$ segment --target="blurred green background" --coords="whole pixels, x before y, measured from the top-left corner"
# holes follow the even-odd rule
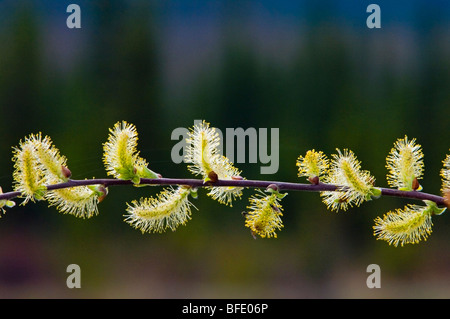
[[[191,127],[195,119],[205,119],[217,128],[280,128],[280,167],[275,175],[260,175],[260,164],[237,164],[247,179],[297,181],[296,158],[312,148],[331,154],[338,148],[350,148],[377,179],[377,185],[386,186],[385,158],[398,137],[417,138],[425,153],[425,177],[421,182],[426,192],[439,193],[441,185],[439,172],[450,147],[449,123],[450,115],[450,4],[446,1],[380,1],[382,29],[368,29],[366,23],[368,1],[100,1],[0,1],[0,155],[0,184],[5,192],[12,190],[12,147],[28,134],[40,132],[49,136],[66,157],[74,178],[107,177],[102,164],[102,145],[107,139],[109,128],[122,119],[137,125],[141,155],[149,161],[151,168],[166,177],[192,177],[184,164],[173,164],[170,154],[174,144],[170,135],[176,127]],[[162,234],[142,234],[123,221],[127,201],[155,194],[159,188],[114,187],[99,207],[100,215],[84,221],[58,212],[44,202],[11,208],[0,220],[0,298],[450,298],[450,220],[446,214],[434,219],[433,232],[428,241],[398,249],[375,239],[372,229],[374,218],[409,202],[386,197],[340,213],[328,211],[317,193],[290,193],[283,201],[285,226],[276,239],[252,239],[241,215],[252,189],[231,208],[215,203],[201,190],[191,222],[175,231]],[[66,7],[71,3],[80,4],[82,29],[68,29]],[[66,267],[73,262],[81,267],[81,289],[68,289]],[[368,289],[366,266],[377,263],[381,268],[381,289]]]

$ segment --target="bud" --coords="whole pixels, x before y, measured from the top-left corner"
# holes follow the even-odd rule
[[[427,204],[427,208],[430,214],[434,216],[437,215],[441,215],[446,211],[447,207],[440,208],[434,201],[426,200],[423,201]]]
[[[319,183],[319,177],[317,176],[313,176],[315,177],[309,177],[308,180],[311,184],[316,185],[320,184]]]
[[[218,176],[214,171],[210,171],[207,175],[207,179],[206,177],[205,182],[209,182],[214,183],[218,181]]]
[[[447,207],[450,207],[450,190],[445,190],[444,193],[444,201]]]
[[[192,198],[197,199],[198,197],[198,190],[197,188],[193,188],[189,187],[190,191],[190,194]]]
[[[161,175],[154,172],[147,167],[148,166],[147,162],[143,159],[138,157],[137,161],[136,166],[134,170],[134,175],[131,180],[132,180],[135,186],[139,187],[144,186],[148,186],[148,184],[140,184],[142,178],[150,179],[154,179],[161,178]]]
[[[288,193],[280,193],[279,190],[279,186],[276,184],[271,184],[266,188],[266,192],[270,193],[274,195],[279,199],[283,199]]]
[[[148,168],[146,162],[142,162],[141,164],[140,162],[135,172],[135,174],[141,178],[155,179],[160,178],[161,178],[161,175],[156,173]]]
[[[421,185],[419,183],[417,178],[415,177],[412,182],[412,190],[416,191],[421,189]]]
[[[103,185],[92,185],[87,187],[90,188],[96,194],[98,203],[102,202],[106,197],[108,194],[108,188]]]
[[[371,189],[371,193],[370,195],[371,197],[376,199],[380,197],[381,197],[382,193],[382,190],[381,189],[376,187],[372,187]]]
[[[71,172],[66,166],[62,165],[61,166],[61,172],[63,176],[67,179],[69,179],[70,178],[72,174]]]
[[[271,192],[278,192],[279,190],[279,189],[278,185],[274,184],[269,184],[271,185],[267,186],[266,191]]]

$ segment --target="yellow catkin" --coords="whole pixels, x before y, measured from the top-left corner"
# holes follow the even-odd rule
[[[130,180],[137,186],[140,182],[141,178],[158,178],[161,176],[148,168],[148,162],[140,156],[137,147],[138,136],[136,128],[133,124],[123,121],[121,122],[117,122],[110,131],[107,142],[104,143],[103,148],[103,160],[107,174],[119,179]]]
[[[310,150],[303,156],[299,156],[297,160],[296,164],[298,168],[298,176],[300,177],[304,176],[309,178],[320,177],[325,174],[329,166],[329,162],[325,155],[320,151],[318,152],[314,150]]]
[[[448,195],[450,191],[450,155],[447,155],[443,163],[444,164],[442,170],[441,168],[442,185],[441,190],[444,195],[448,196]]]
[[[192,204],[189,200],[190,188],[180,186],[176,189],[172,188],[168,188],[159,193],[156,197],[142,198],[138,201],[134,201],[128,206],[125,221],[135,228],[140,229],[143,233],[148,232],[162,232],[168,229],[175,230],[178,226],[183,225],[191,218],[191,208]]]
[[[111,130],[107,141],[103,146],[104,153],[103,154],[103,160],[108,175],[109,175],[122,179],[132,179],[135,174],[134,170],[138,155],[138,153],[136,149],[138,137],[135,126],[124,121],[120,122],[117,122]]]
[[[68,188],[49,191],[46,196],[50,206],[55,206],[59,212],[66,214],[70,214],[76,217],[83,218],[89,218],[99,214],[97,206],[98,202],[98,195],[88,187],[84,186],[77,186],[79,187]]]
[[[67,160],[65,156],[60,155],[59,151],[52,143],[51,138],[47,136],[42,139],[40,138],[34,140],[34,143],[36,151],[36,156],[38,160],[38,165],[40,169],[43,173],[45,181],[43,182],[47,185],[67,181],[67,178],[64,174],[62,168],[67,166]]]
[[[281,218],[283,209],[279,202],[280,198],[275,193],[268,195],[260,191],[249,199],[250,205],[248,207],[249,211],[246,216],[245,226],[249,228],[253,234],[265,238],[277,237],[277,231],[284,227]]]
[[[321,193],[324,202],[329,209],[337,211],[341,209],[346,210],[354,205],[358,206],[363,202],[371,198],[375,178],[371,175],[369,171],[363,170],[362,171],[360,163],[352,151],[346,149],[342,152],[337,148],[338,154],[333,154],[333,157],[328,174],[325,178],[325,183],[332,184],[339,186],[339,191],[326,191]]]
[[[201,175],[206,182],[214,179],[223,180],[232,180],[233,178],[240,177],[241,172],[224,156],[220,154],[219,148],[220,144],[220,139],[218,134],[214,128],[211,128],[207,122],[204,121],[191,128],[188,134],[185,161],[188,165],[189,171],[195,175]],[[211,187],[208,195],[220,203],[231,206],[234,200],[242,196],[242,187]]]
[[[391,245],[397,246],[399,245],[403,246],[406,244],[417,244],[422,240],[426,240],[432,231],[432,220],[430,210],[428,210],[426,206],[412,205],[408,205],[403,209],[398,209],[393,212],[389,212],[383,216],[383,218],[378,217],[375,219],[374,234],[378,239],[387,241]]]
[[[387,179],[389,186],[403,190],[410,191],[415,188],[413,184],[415,180],[421,179],[424,171],[423,154],[420,144],[416,144],[416,139],[408,140],[407,135],[405,138],[397,140],[386,159],[386,167],[388,170]],[[415,187],[420,187],[420,185]]]
[[[30,200],[35,201],[36,199],[41,200],[45,191],[45,186],[43,177],[43,173],[39,166],[38,160],[36,155],[35,142],[36,139],[40,139],[40,135],[31,135],[24,140],[20,142],[19,147],[15,147],[13,151],[14,172],[13,173],[14,185],[13,187],[15,191],[21,192],[23,197],[25,198],[22,204],[26,204]]]

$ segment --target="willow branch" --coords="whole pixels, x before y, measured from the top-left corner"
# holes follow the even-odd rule
[[[177,185],[183,185],[195,188],[210,187],[232,187],[255,188],[266,188],[270,185],[277,185],[280,191],[306,191],[310,192],[337,191],[344,190],[338,185],[326,184],[322,183],[316,184],[309,184],[274,181],[252,180],[219,180],[215,182],[205,182],[199,179],[155,178],[157,179],[140,179],[140,185],[158,185],[162,186]],[[129,180],[111,179],[107,178],[103,179],[70,180],[66,182],[47,186],[47,191],[59,189],[93,185],[104,185],[105,187],[127,185],[133,185],[133,182]],[[389,188],[380,188],[382,195],[386,196],[413,199],[414,200],[428,200],[434,202],[439,206],[446,206],[444,198],[437,195],[415,191],[405,191]],[[7,200],[22,196],[20,192],[7,192],[0,195],[0,200]]]

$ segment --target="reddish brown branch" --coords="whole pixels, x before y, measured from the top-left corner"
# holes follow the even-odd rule
[[[146,185],[159,185],[163,186],[174,185],[184,185],[196,188],[215,186],[213,187],[227,187],[231,186],[249,188],[266,188],[272,184],[277,185],[280,191],[308,191],[312,192],[331,191],[337,191],[342,188],[336,185],[325,184],[321,183],[317,184],[308,184],[273,181],[251,180],[219,180],[213,183],[204,183],[203,180],[195,179],[157,178],[159,179],[141,179],[141,184]],[[130,180],[110,179],[87,179],[85,180],[70,180],[67,182],[46,186],[48,190],[52,190],[66,188],[91,185],[103,185],[107,187],[111,186],[128,185],[134,184]],[[403,191],[395,189],[385,188],[379,188],[384,196],[398,197],[419,200],[427,200],[435,202],[439,206],[446,206],[445,201],[443,197],[436,195],[414,191]],[[0,200],[12,199],[21,196],[21,192],[8,192],[0,195]]]

